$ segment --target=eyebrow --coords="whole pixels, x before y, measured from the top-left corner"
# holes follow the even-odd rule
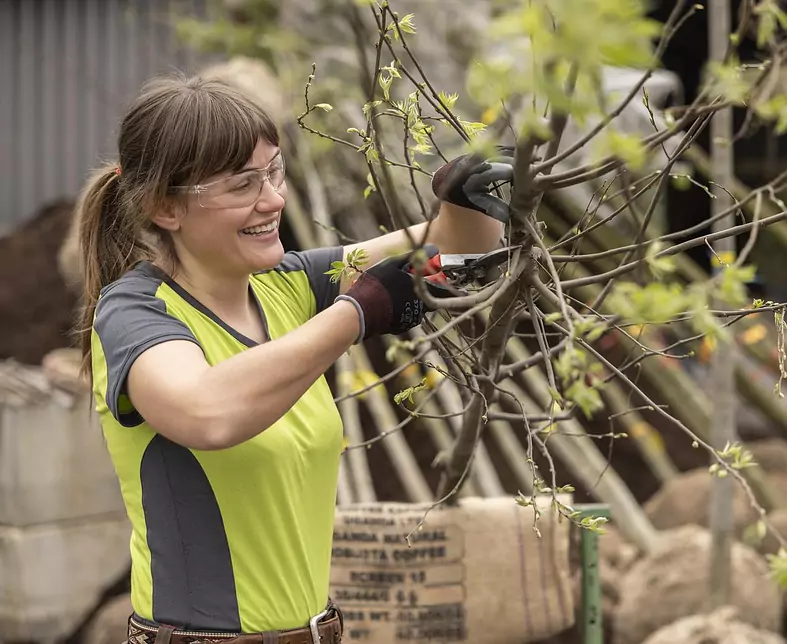
[[[251,170],[263,169],[268,167],[281,153],[281,148],[277,148],[277,150],[275,153],[266,164],[265,166],[253,166],[247,165],[238,172],[243,172]]]

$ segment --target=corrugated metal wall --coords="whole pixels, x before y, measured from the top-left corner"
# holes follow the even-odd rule
[[[112,154],[118,125],[125,106],[148,77],[177,70],[190,73],[209,60],[176,40],[171,24],[175,16],[205,16],[206,0],[0,0],[0,235],[8,232],[53,199],[75,198],[87,173],[101,158]]]

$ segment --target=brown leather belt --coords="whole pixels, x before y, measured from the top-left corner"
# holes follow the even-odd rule
[[[316,624],[319,643],[315,642],[311,629],[307,627],[283,631],[272,631],[248,634],[204,632],[179,630],[169,626],[160,625],[156,627],[141,623],[131,615],[128,624],[128,644],[281,644],[340,644],[342,637],[343,621],[340,609],[332,608],[324,618]]]

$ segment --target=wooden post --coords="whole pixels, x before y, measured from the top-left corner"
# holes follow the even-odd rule
[[[727,604],[730,594],[730,560],[733,535],[733,509],[732,504],[734,480],[728,476],[724,478],[715,477],[711,491],[710,526],[712,534],[712,544],[710,562],[710,597],[712,609]],[[711,359],[707,385],[712,405],[711,445],[717,449],[723,449],[727,443],[735,442],[737,433],[735,419],[736,406],[735,363],[735,344],[719,338]],[[710,123],[710,150],[714,198],[711,202],[713,216],[730,206],[730,198],[724,190],[734,176],[732,108],[726,108],[716,113]],[[708,12],[709,60],[722,61],[727,51],[731,29],[731,8],[729,0],[718,0]],[[736,244],[734,236],[717,240],[713,246],[714,256],[711,260],[715,275],[736,260]],[[734,224],[734,214],[730,214],[712,225],[714,232],[731,228]],[[724,302],[714,302],[715,308],[722,308]]]

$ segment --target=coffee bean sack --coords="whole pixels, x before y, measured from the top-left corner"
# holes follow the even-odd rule
[[[537,524],[542,537],[535,535],[532,508],[519,507],[510,497],[462,499],[456,507],[439,506],[430,510],[428,504],[382,503],[360,504],[337,508],[331,574],[331,596],[345,611],[346,632],[343,641],[388,644],[396,642],[483,642],[487,644],[519,644],[536,641],[563,631],[573,623],[575,613],[569,576],[569,521],[558,521],[546,502],[539,504],[541,515]],[[428,511],[424,525],[418,530],[419,522]]]
[[[58,252],[66,236],[72,217],[73,202],[62,201],[49,204],[28,221],[8,235],[0,239],[0,351],[0,359],[12,358],[26,364],[39,364],[45,354],[55,349],[73,344],[70,334],[73,327],[77,298],[66,286],[58,265]]]

